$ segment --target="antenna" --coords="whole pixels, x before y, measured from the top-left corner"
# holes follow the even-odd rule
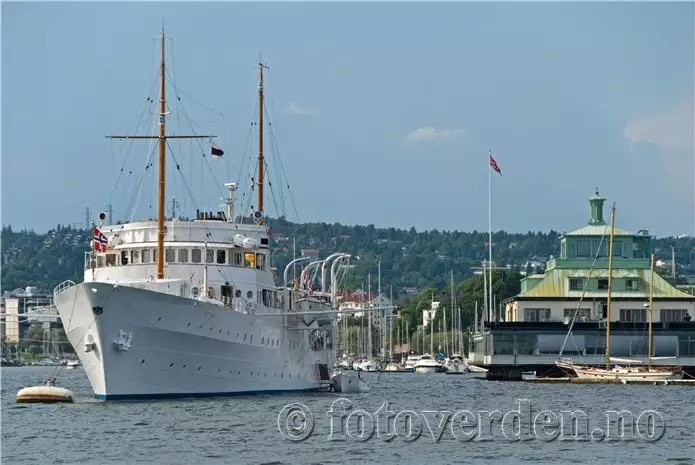
[[[166,112],[165,91],[166,68],[165,61],[165,36],[164,29],[162,26],[161,39],[160,89],[160,111],[159,136],[107,136],[107,138],[118,139],[158,139],[159,143],[158,200],[157,211],[158,227],[157,243],[156,276],[157,279],[164,279],[164,273],[163,268],[164,260],[164,245],[165,227],[164,223],[166,214],[165,207],[165,171],[166,139],[211,139],[216,136],[210,135],[175,135],[167,136],[165,129],[165,118],[168,113]]]

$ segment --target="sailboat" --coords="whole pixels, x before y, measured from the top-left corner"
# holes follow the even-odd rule
[[[613,259],[613,244],[615,229],[615,206],[611,208],[611,225],[608,256],[609,263],[607,296],[606,335],[606,368],[601,368],[576,364],[569,359],[561,358],[555,362],[558,367],[574,373],[579,379],[610,380],[619,380],[623,381],[638,380],[665,381],[672,378],[676,375],[676,371],[669,368],[655,368],[651,366],[652,354],[652,310],[654,266],[654,254],[651,255],[650,278],[650,297],[648,306],[649,312],[647,366],[622,366],[615,363],[640,363],[640,360],[626,359],[611,357],[610,352],[610,328],[612,269]]]
[[[469,371],[467,361],[462,357],[460,347],[458,352],[455,350],[457,338],[457,322],[460,323],[460,315],[457,317],[455,306],[454,281],[453,269],[451,272],[451,296],[450,296],[453,321],[452,324],[453,333],[455,336],[452,342],[451,356],[447,358],[445,362],[446,374],[453,375],[460,374],[464,374]],[[446,310],[444,310],[445,334],[446,336]]]
[[[91,251],[85,253],[84,282],[65,281],[54,289],[54,301],[70,342],[83,366],[94,394],[98,399],[157,398],[228,395],[323,389],[329,386],[329,371],[333,358],[333,330],[336,317],[329,297],[315,295],[300,284],[288,285],[287,274],[292,261],[285,270],[283,287],[276,287],[274,271],[270,266],[270,235],[264,210],[265,159],[263,153],[263,71],[268,68],[259,62],[258,113],[258,162],[253,187],[259,197],[253,215],[236,215],[235,206],[236,182],[223,184],[229,193],[220,212],[196,212],[194,220],[166,219],[165,200],[165,161],[169,139],[201,138],[211,140],[213,136],[167,135],[165,124],[168,113],[165,98],[165,35],[162,29],[158,136],[109,136],[113,138],[157,140],[159,148],[157,210],[156,221],[141,221],[122,224],[104,224],[105,214],[100,214],[101,226],[95,225]],[[224,151],[213,145],[212,154],[220,157]]]

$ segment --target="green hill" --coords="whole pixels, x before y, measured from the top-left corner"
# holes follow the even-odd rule
[[[281,272],[293,256],[293,245],[295,243],[298,257],[304,248],[317,249],[322,258],[335,251],[347,252],[360,257],[348,278],[348,286],[356,289],[364,283],[366,289],[367,276],[371,272],[373,290],[376,285],[377,262],[381,260],[382,290],[387,294],[391,285],[396,297],[412,286],[419,291],[429,286],[442,290],[448,286],[452,269],[457,283],[472,274],[471,267],[478,266],[487,256],[487,232],[462,232],[401,230],[392,228],[378,229],[373,226],[349,226],[338,224],[313,223],[299,224],[286,221],[282,218],[269,221],[272,233],[273,263]],[[61,225],[43,234],[27,231],[13,231],[9,225],[2,229],[2,291],[33,285],[49,293],[54,286],[67,279],[81,282],[83,274],[84,252],[89,248],[89,232]],[[544,262],[548,257],[559,253],[559,233],[555,231],[548,232],[509,233],[502,231],[493,234],[493,261],[499,266],[511,265],[512,269],[524,272],[532,261]],[[652,243],[659,259],[670,260],[671,246],[675,246],[677,263],[686,268],[695,266],[695,238],[659,238]]]

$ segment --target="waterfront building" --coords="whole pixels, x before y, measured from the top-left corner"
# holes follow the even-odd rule
[[[560,253],[558,257],[549,256],[544,273],[527,276],[521,282],[521,292],[505,301],[503,321],[486,323],[474,333],[471,357],[476,364],[493,367],[492,377],[517,377],[522,369],[533,367],[552,369],[563,345],[565,356],[582,356],[586,363],[605,363],[605,331],[607,312],[610,224],[604,217],[604,198],[597,193],[589,198],[590,221],[584,227],[564,234],[560,239]],[[614,231],[611,291],[611,356],[646,358],[649,314],[651,237],[646,229],[632,233],[616,227]],[[679,290],[655,273],[653,281],[653,297],[652,312],[654,357],[676,357],[677,364],[695,366],[695,323],[690,320],[695,314],[695,296]],[[571,337],[567,338],[569,324],[576,314]],[[675,364],[672,358],[661,363]]]

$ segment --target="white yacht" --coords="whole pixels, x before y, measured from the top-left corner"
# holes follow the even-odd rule
[[[414,371],[417,373],[440,373],[446,370],[444,366],[433,358],[431,355],[427,354],[420,357],[414,366]]]
[[[167,218],[165,208],[165,159],[169,138],[204,138],[200,136],[166,136],[164,34],[162,30],[162,56],[160,82],[160,107],[158,135],[137,137],[153,139],[159,144],[159,165],[157,219],[153,220],[95,226],[92,252],[86,252],[83,283],[66,281],[54,289],[54,300],[71,344],[76,351],[96,397],[100,399],[155,398],[194,396],[213,396],[248,393],[311,390],[327,387],[334,358],[332,343],[336,318],[327,292],[313,292],[300,282],[288,287],[286,267],[283,287],[276,287],[274,271],[270,266],[269,232],[264,212],[263,101],[263,65],[260,65],[258,165],[252,188],[258,196],[253,215],[240,215],[235,210],[236,183],[226,183],[227,195],[221,212],[196,212],[193,221]],[[213,145],[212,154],[224,153]],[[117,136],[128,140],[135,136]]]

